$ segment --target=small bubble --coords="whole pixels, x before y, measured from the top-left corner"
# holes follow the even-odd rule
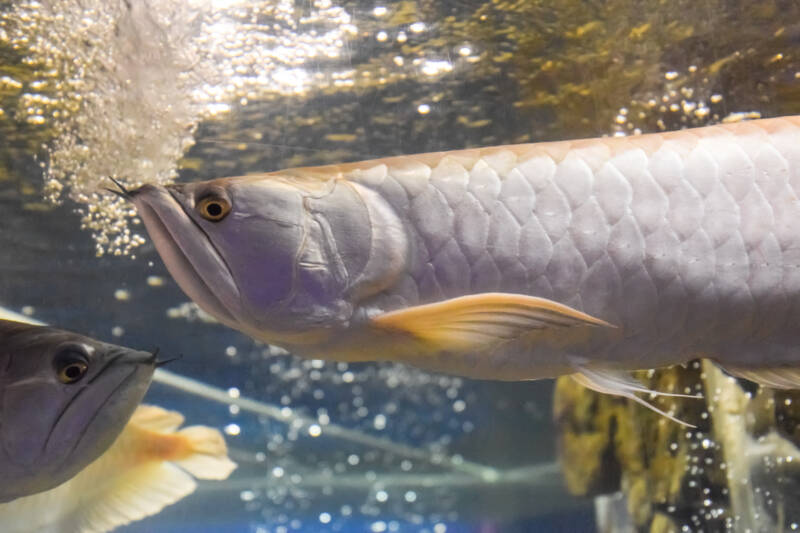
[[[130,294],[128,290],[124,289],[118,289],[114,292],[114,296],[116,300],[123,301],[128,301],[130,298]]]
[[[383,430],[386,426],[386,418],[383,414],[379,414],[374,417],[373,425],[376,430]]]
[[[23,306],[21,310],[22,314],[27,316],[31,316],[34,314],[35,310],[33,306],[28,305],[24,306]]]
[[[355,377],[354,373],[350,371],[347,371],[342,374],[342,381],[346,383],[351,383],[353,382]]]
[[[434,525],[433,529],[434,533],[446,533],[447,529],[446,525],[442,523],[438,523]]]
[[[417,498],[417,494],[413,491],[409,490],[404,494],[404,498],[406,502],[411,503],[415,502]]]
[[[227,392],[229,397],[234,398],[239,398],[240,396],[240,391],[239,389],[235,387],[230,387]]]
[[[380,490],[376,492],[375,498],[377,501],[382,503],[387,501],[388,499],[388,493],[384,490]]]
[[[148,276],[146,281],[149,286],[154,287],[159,287],[164,285],[165,281],[163,277],[157,276]]]
[[[382,521],[376,521],[371,524],[371,526],[370,530],[374,533],[381,533],[387,530],[387,526],[386,522]]]
[[[245,502],[249,502],[254,500],[256,496],[255,492],[251,490],[245,490],[240,493],[240,499]]]
[[[239,425],[237,424],[232,423],[225,426],[224,431],[227,434],[232,436],[236,436],[240,434],[241,433],[241,429]]]
[[[115,337],[120,337],[124,335],[125,331],[121,326],[114,326],[111,331],[112,335]]]
[[[350,454],[347,459],[347,461],[350,465],[354,466],[358,464],[359,464],[360,460],[359,456],[355,454]]]
[[[429,105],[427,104],[420,104],[417,108],[418,113],[424,115],[429,113],[431,109]]]
[[[678,77],[678,73],[675,71],[670,71],[666,73],[665,74],[665,78],[670,81],[675,79]]]
[[[381,31],[376,34],[376,40],[380,42],[384,42],[388,39],[388,35],[386,31]]]
[[[322,433],[322,429],[320,425],[316,424],[311,424],[308,429],[308,432],[311,437],[319,437]]]
[[[379,17],[383,16],[387,14],[388,10],[385,6],[375,6],[373,9],[373,15],[377,17]]]
[[[319,516],[319,521],[323,524],[327,524],[331,521],[331,517],[330,513],[325,512],[321,512]]]
[[[237,354],[237,348],[234,346],[228,346],[225,350],[225,354],[229,357],[235,357]]]
[[[285,472],[283,468],[279,466],[275,466],[272,470],[272,476],[276,478],[281,478],[284,476]]]

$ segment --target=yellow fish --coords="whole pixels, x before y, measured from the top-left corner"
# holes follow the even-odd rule
[[[237,465],[228,458],[225,441],[219,431],[205,426],[194,426],[178,429],[184,421],[182,414],[153,406],[140,405],[114,444],[99,458],[66,482],[52,489],[0,505],[0,532],[5,533],[101,533],[160,512],[165,507],[191,494],[197,486],[195,479],[226,479]]]

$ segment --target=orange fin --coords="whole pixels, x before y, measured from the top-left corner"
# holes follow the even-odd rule
[[[71,479],[51,490],[28,496],[0,505],[0,530],[4,533],[29,533],[33,531],[54,531],[74,533],[101,533],[160,512],[165,507],[191,494],[198,485],[196,479],[225,479],[237,466],[228,457],[224,438],[218,430],[201,426],[188,427],[175,432],[184,419],[179,413],[148,405],[140,405],[118,439],[102,456]],[[181,456],[168,460],[162,457],[160,451],[171,445],[177,437],[181,440]]]
[[[198,479],[212,479],[217,480],[226,479],[238,465],[228,458],[226,444],[222,435],[218,430],[203,426],[191,426],[181,430],[177,433],[188,441],[191,454],[184,458],[176,461],[176,464]]]
[[[642,405],[651,410],[681,425],[693,428],[697,427],[683,421],[660,409],[634,394],[636,392],[660,396],[702,399],[702,396],[676,393],[665,393],[649,389],[637,380],[624,371],[584,367],[580,365],[578,372],[569,375],[578,383],[596,392],[624,397]]]
[[[615,327],[609,323],[567,306],[547,299],[523,295],[504,293],[484,293],[450,299],[442,302],[417,306],[380,315],[372,319],[372,324],[381,329],[408,334],[436,349],[452,351],[470,350],[489,346],[499,342],[513,340],[534,330],[583,326]]]
[[[170,433],[175,431],[184,423],[184,418],[182,414],[174,411],[169,411],[160,407],[142,404],[135,411],[129,422],[131,425],[136,426],[160,433]]]

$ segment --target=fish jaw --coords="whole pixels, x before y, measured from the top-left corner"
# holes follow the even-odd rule
[[[155,359],[151,353],[116,347],[113,359],[99,374],[92,378],[86,392],[78,397],[65,409],[51,434],[59,437],[49,439],[45,447],[45,455],[63,456],[58,468],[64,480],[70,478],[100,456],[115,440],[142,400],[150,385],[155,369]],[[73,443],[67,454],[58,449],[67,441]]]
[[[74,385],[58,384],[44,376],[34,376],[5,387],[2,391],[4,430],[0,444],[0,464],[7,481],[0,489],[0,503],[23,496],[48,490],[71,478],[102,454],[114,441],[120,433],[149,388],[155,368],[155,358],[153,354],[98,342],[81,336],[48,328],[33,326],[33,333],[50,337],[67,336],[67,341],[78,342],[84,341],[102,355],[94,362],[99,368]],[[21,339],[20,350],[25,355],[32,355],[24,349],[25,343]],[[30,348],[38,351],[39,346],[32,344]]]
[[[187,296],[207,312],[222,322],[234,328],[239,327],[237,318],[241,304],[239,289],[227,265],[207,236],[187,214],[181,204],[166,188],[147,185],[131,192],[131,198],[156,248],[170,273]]]

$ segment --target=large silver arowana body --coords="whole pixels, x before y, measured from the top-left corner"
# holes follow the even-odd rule
[[[800,366],[800,117],[785,117],[660,134],[498,147],[398,157],[343,165],[297,169],[160,188],[147,185],[129,193],[171,274],[194,301],[225,324],[304,356],[343,360],[400,360],[427,368],[486,379],[529,379],[578,372],[602,390],[633,388],[617,371],[665,366],[700,355],[712,357],[734,371],[777,386],[791,386],[796,378],[782,370]]]

